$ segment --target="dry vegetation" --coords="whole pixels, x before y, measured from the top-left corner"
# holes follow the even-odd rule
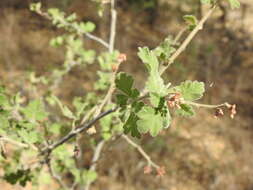
[[[220,100],[229,100],[237,103],[240,112],[234,120],[224,119],[214,119],[211,112],[200,110],[198,115],[191,119],[177,119],[173,121],[172,127],[155,139],[151,139],[147,136],[140,142],[155,161],[166,167],[167,173],[165,177],[161,178],[143,174],[143,167],[145,163],[140,155],[133,149],[120,140],[111,141],[107,149],[108,153],[101,158],[98,165],[100,176],[93,189],[110,190],[139,190],[143,189],[170,190],[251,190],[253,186],[253,162],[252,158],[253,152],[253,130],[252,126],[253,100],[252,96],[253,92],[252,82],[253,76],[253,19],[253,2],[244,0],[242,9],[227,14],[225,20],[221,18],[223,13],[219,12],[206,24],[206,29],[199,34],[194,42],[167,73],[169,79],[176,81],[180,79],[200,79],[209,84],[214,83],[213,87],[208,88],[206,102],[215,103]],[[57,32],[44,20],[30,13],[27,8],[17,8],[2,5],[0,9],[0,80],[14,90],[30,94],[26,85],[27,71],[34,70],[40,74],[48,72],[50,68],[60,65],[63,58],[62,52],[49,47],[48,41]],[[180,18],[174,18],[182,12],[188,12],[187,3],[184,8],[169,2],[169,12],[160,7],[153,21],[145,19],[149,12],[136,12],[123,4],[119,11],[119,22],[116,46],[123,52],[127,53],[129,58],[123,69],[127,70],[135,74],[138,85],[142,87],[143,67],[139,63],[136,54],[137,47],[147,45],[152,47],[160,42],[168,33],[175,34],[183,23]],[[95,77],[93,73],[83,72],[77,67],[60,87],[66,89],[62,97],[68,100],[75,95],[81,95],[92,88],[89,83]],[[101,21],[94,13],[94,8],[89,3],[77,0],[69,6],[68,11],[76,11],[81,19],[94,21],[98,26],[97,34],[105,38],[108,20],[104,17]],[[11,188],[2,181],[1,189],[24,189],[17,186]],[[81,85],[79,90],[73,88],[73,83]],[[88,46],[95,46],[92,42],[87,41]]]

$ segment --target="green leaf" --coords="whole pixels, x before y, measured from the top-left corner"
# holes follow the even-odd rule
[[[179,86],[173,88],[181,94],[184,99],[185,100],[192,101],[200,99],[205,91],[204,83],[203,82],[193,81],[184,81],[186,82],[182,82]]]
[[[207,4],[211,4],[212,2],[212,0],[199,0],[202,2],[200,3]]]
[[[96,81],[95,86],[94,86],[96,90],[105,90],[110,86],[111,74],[111,73],[104,72],[100,71],[97,71],[98,77],[99,75],[99,79],[100,80]]]
[[[49,173],[42,171],[41,171],[39,176],[39,180],[41,184],[49,185],[51,183],[52,179],[52,178],[49,174]]]
[[[168,119],[168,115],[167,117],[163,117],[159,114],[161,113],[156,113],[156,112],[153,108],[148,106],[144,106],[141,111],[137,113],[137,115],[139,118],[138,122],[137,120],[137,125],[138,131],[142,133],[146,133],[149,132],[153,137],[158,135],[162,128],[168,127],[167,124],[171,122],[169,121],[165,121]]]
[[[88,102],[86,102],[80,97],[75,97],[73,101],[73,104],[76,110],[76,115],[78,119],[88,105]]]
[[[171,37],[170,36],[166,38],[165,39],[159,46],[154,49],[154,50],[155,55],[159,58],[159,60],[164,62],[168,60],[173,52],[175,51],[175,48],[173,46],[173,41]]]
[[[62,111],[63,115],[68,118],[72,119],[76,119],[76,118],[73,113],[67,106],[63,106],[62,109],[63,107]]]
[[[121,72],[122,73],[119,73],[116,79],[115,84],[116,82],[116,87],[130,97],[132,92],[132,88],[134,80],[133,79],[131,76]]]
[[[181,104],[180,107],[180,109],[176,110],[176,114],[180,116],[189,117],[193,116],[195,113],[192,106],[185,104]]]
[[[158,95],[154,93],[150,93],[150,98],[149,99],[151,103],[152,106],[157,107],[158,107],[160,100],[160,96],[158,96]]]
[[[131,88],[133,87],[134,80],[133,79],[130,75],[125,74],[127,73],[120,72],[122,73],[119,73],[115,81],[116,87],[118,89],[130,98],[135,99],[139,96],[139,91],[136,89]]]
[[[41,2],[37,2],[39,3],[31,3],[30,6],[30,10],[33,11],[37,12],[40,11],[41,7]]]
[[[154,52],[149,50],[148,47],[146,47],[140,48],[139,46],[139,50],[138,55],[139,57],[145,64],[149,72],[157,72],[159,68],[159,63],[157,57],[156,57]]]
[[[91,183],[96,180],[97,176],[97,173],[95,171],[89,170],[84,170],[82,174],[82,179],[84,184]]]
[[[117,105],[120,105],[118,106],[123,107],[127,105],[128,98],[129,97],[123,94],[117,94],[116,97],[116,101]]]
[[[58,19],[62,17],[63,17],[64,14],[57,8],[52,8],[48,9],[48,11],[49,15],[53,17],[53,19]]]
[[[50,43],[50,46],[54,47],[58,47],[62,45],[64,41],[64,40],[63,36],[58,36],[56,37],[52,39],[51,39],[49,43]]]
[[[66,18],[66,19],[68,22],[72,22],[77,19],[76,13],[73,13]]]
[[[240,2],[237,0],[228,0],[232,9],[239,8],[240,8]]]
[[[5,180],[11,184],[13,184],[13,185],[19,182],[20,185],[24,187],[28,181],[31,181],[33,176],[32,175],[30,169],[24,170],[18,169],[20,170],[18,170],[14,172],[5,174],[3,178]]]
[[[63,115],[68,118],[71,119],[76,119],[75,115],[74,115],[70,109],[66,106],[62,104],[62,103],[56,96],[52,96],[51,99],[52,100],[53,100],[57,103],[61,110]]]
[[[154,51],[151,51],[146,47],[142,48],[139,48],[138,56],[140,57],[140,58],[145,64],[149,72],[149,76],[146,86],[149,92],[158,94],[160,97],[165,96],[167,92],[166,87],[164,84],[164,82],[159,73],[159,63]]]
[[[0,114],[0,135],[6,134],[7,131],[10,126],[10,124],[8,119],[6,115],[4,113],[3,115],[1,111]]]
[[[140,138],[141,136],[141,135],[137,128],[137,123],[138,119],[137,115],[133,112],[132,112],[129,117],[127,121],[126,122],[123,127],[125,135],[126,133],[127,135],[130,131],[132,137],[135,137]]]
[[[44,106],[44,105],[40,100],[36,99],[38,100],[34,100],[29,103],[27,107],[26,107],[21,110],[23,114],[24,114],[27,119],[34,121],[41,121],[45,119],[48,115],[49,114],[45,111]]]
[[[188,25],[190,30],[193,30],[196,26],[198,23],[198,22],[197,18],[193,15],[184,15],[183,18]]]
[[[89,22],[84,23],[83,21],[80,25],[81,30],[83,30],[83,32],[88,32],[89,33],[94,31],[96,26],[95,25],[94,23],[87,21]]]
[[[117,51],[113,51],[112,53],[106,52],[102,53],[98,58],[99,66],[100,64],[101,69],[106,71],[110,71],[112,70],[112,66],[118,62],[117,59],[119,55],[119,52]]]
[[[62,126],[60,125],[62,124],[56,123],[52,123],[54,124],[50,125],[48,129],[49,131],[50,132],[54,134],[60,134]]]
[[[101,119],[99,121],[100,124],[102,129],[102,137],[105,139],[103,140],[107,140],[110,139],[112,135],[111,128],[113,120],[113,114],[112,114],[108,115],[108,116]]]
[[[9,105],[9,101],[6,95],[5,94],[1,94],[0,92],[0,106],[3,107],[3,108],[8,106]]]
[[[18,134],[26,143],[31,144],[36,143],[41,141],[40,133],[39,133],[36,131],[28,131],[24,129],[22,129],[18,131]]]

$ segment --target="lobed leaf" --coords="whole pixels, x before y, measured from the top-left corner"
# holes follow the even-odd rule
[[[173,88],[180,93],[185,100],[192,101],[200,99],[205,91],[204,83],[203,82],[193,81],[188,81],[190,80],[183,82],[178,86]]]

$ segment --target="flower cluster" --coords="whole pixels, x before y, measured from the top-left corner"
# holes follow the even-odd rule
[[[227,103],[226,106],[229,110],[230,112],[230,117],[233,119],[237,112],[236,109],[236,104],[234,104],[232,105]]]
[[[117,59],[119,63],[121,63],[127,60],[127,58],[126,54],[123,53],[119,54],[119,55]]]
[[[157,177],[163,177],[165,174],[166,173],[165,168],[166,167],[162,166],[157,168],[156,167]],[[144,169],[144,174],[149,174],[153,171],[152,170],[151,166],[147,165],[149,166],[145,166]]]
[[[173,108],[175,107],[180,108],[181,98],[181,94],[179,93],[175,93],[171,95],[170,94],[169,100],[167,102],[168,107]]]
[[[235,116],[237,112],[236,109],[236,104],[232,104],[232,105],[228,103],[225,103],[226,108],[228,109],[230,113],[230,117],[233,119]],[[215,112],[214,117],[217,118],[224,115],[224,112],[222,108],[217,108]]]

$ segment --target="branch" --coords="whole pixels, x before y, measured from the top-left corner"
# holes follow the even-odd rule
[[[109,44],[101,38],[86,32],[86,33],[83,34],[88,38],[89,38],[99,43],[104,46],[104,47],[109,48]],[[80,33],[80,31],[75,27],[77,26],[68,23],[63,20],[61,20],[62,24],[71,28],[75,30],[76,31],[78,32],[76,33]],[[36,13],[40,15],[49,20],[53,20],[52,19],[49,14],[46,13],[41,11],[36,11]]]
[[[115,0],[111,0],[111,22],[110,33],[109,48],[109,52],[112,53],[114,49],[114,46],[116,34],[117,13],[117,12],[115,8]],[[110,101],[113,93],[115,90],[115,82],[116,76],[119,68],[119,64],[116,69],[112,74],[110,86],[105,97],[102,102],[98,107],[94,115],[94,117],[95,117],[100,114],[102,110],[108,101]],[[87,131],[90,134],[96,133],[96,130],[94,126]]]
[[[109,48],[109,44],[103,40],[103,39],[89,33],[85,33],[85,36],[99,43],[104,46],[104,47]]]
[[[83,132],[83,131],[88,129],[94,125],[97,121],[106,116],[114,112],[119,108],[117,107],[113,109],[111,109],[102,113],[92,120],[81,126],[77,127],[78,128],[74,130],[69,133],[53,144],[48,146],[43,149],[42,148],[41,154],[45,154],[46,153],[50,154],[51,151],[59,146],[63,144],[69,140],[74,137],[78,134]]]
[[[38,150],[34,145],[30,145],[23,143],[21,143],[19,142],[4,136],[0,136],[0,140],[5,141],[12,144],[23,148],[27,148],[31,147],[32,149],[37,151]]]
[[[96,147],[95,152],[94,150],[94,154],[92,160],[92,164],[89,170],[90,171],[94,171],[96,170],[97,162],[100,157],[102,150],[102,149],[105,144],[105,140],[101,140],[103,141],[100,141]],[[84,190],[85,188],[85,190],[89,190],[91,184],[89,181],[85,186]]]
[[[213,105],[205,104],[197,103],[189,101],[185,101],[185,99],[182,103],[188,104],[191,105],[198,107],[210,108],[210,109],[222,107],[226,106],[227,108],[228,103],[226,102],[221,104]]]
[[[115,0],[111,0],[111,24],[110,33],[109,48],[109,52],[112,53],[114,49],[115,38],[116,34],[116,25],[117,17],[117,13],[115,9]]]
[[[184,27],[184,28],[180,30],[173,41],[173,44],[177,44],[177,43],[184,33],[185,32],[187,31],[187,27]]]
[[[170,58],[166,66],[161,66],[160,71],[161,76],[166,70],[175,60],[185,49],[198,32],[203,28],[203,25],[206,21],[211,15],[214,11],[216,7],[216,5],[214,5],[207,13],[199,22],[197,25],[187,37],[181,45],[174,53]]]
[[[65,183],[63,182],[62,177],[57,174],[56,174],[51,165],[50,160],[48,160],[46,164],[47,164],[49,171],[49,172],[53,179],[55,179],[60,186],[65,190],[68,190],[69,189]]]
[[[155,168],[155,169],[159,169],[160,167],[160,166],[153,162],[148,154],[143,150],[141,146],[137,144],[133,141],[126,135],[123,134],[122,137],[131,145],[138,150],[139,153],[147,160],[148,164],[148,166],[151,166]]]

